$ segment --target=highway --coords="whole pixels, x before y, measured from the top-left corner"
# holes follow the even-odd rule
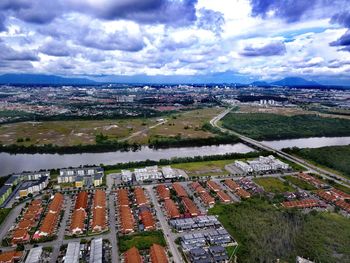
[[[320,174],[323,178],[332,180],[339,184],[349,187],[350,180],[328,171],[311,164],[302,159],[286,153],[280,150],[275,149],[260,142],[238,133],[220,126],[218,123],[220,120],[232,110],[232,108],[229,108],[224,111],[215,117],[211,121],[210,119],[210,124],[215,127],[226,133],[232,134],[238,137],[243,141],[247,143],[255,146],[263,150],[271,151],[273,153],[290,161],[294,162],[307,169],[311,172]]]

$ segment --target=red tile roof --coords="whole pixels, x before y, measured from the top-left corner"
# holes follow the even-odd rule
[[[250,193],[241,188],[239,189],[235,192],[239,197],[244,198],[249,198],[251,197]]]
[[[140,254],[138,249],[136,247],[132,247],[124,253],[124,257],[125,263],[142,263],[143,261]]]
[[[76,199],[75,205],[75,209],[84,209],[84,211],[87,207],[88,197],[88,193],[84,191],[80,192],[79,192]]]
[[[233,191],[235,191],[241,188],[240,187],[235,181],[234,181],[230,179],[226,179],[224,183]]]
[[[21,259],[23,256],[23,252],[21,251],[6,251],[8,252],[4,252],[0,253],[0,262],[3,263],[12,263],[16,261],[17,260]]]
[[[48,235],[48,236],[52,235],[58,222],[59,216],[59,214],[57,213],[47,213],[47,214],[44,219],[40,228],[40,233],[43,234]]]
[[[336,202],[338,198],[337,197],[332,191],[321,190],[317,190],[319,191],[316,191],[316,194],[325,200],[329,202],[333,202],[332,203]]]
[[[48,210],[52,213],[56,213],[60,212],[61,209],[63,204],[64,198],[64,196],[60,193],[56,193],[49,206]]]
[[[180,213],[174,201],[170,199],[166,199],[164,205],[167,212],[168,217],[172,219],[174,218],[178,218],[180,217]]]
[[[129,207],[129,203],[128,190],[124,189],[118,189],[117,192],[117,201],[119,206],[122,206]]]
[[[222,202],[226,203],[231,202],[232,202],[232,200],[230,196],[228,194],[221,190],[222,191],[217,192],[217,194]]]
[[[91,225],[93,233],[94,232],[99,232],[104,230],[107,228],[106,221],[106,211],[105,207],[100,208],[98,207],[94,209],[93,210],[93,214],[92,225]]]
[[[335,204],[340,208],[344,210],[349,213],[350,213],[350,204],[343,200],[338,200]]]
[[[134,191],[134,193],[137,205],[140,206],[147,204],[148,204],[149,201],[148,200],[145,194],[143,189],[140,187],[136,187]]]
[[[156,187],[156,189],[158,194],[161,200],[169,199],[170,197],[170,190],[163,184],[161,184]]]
[[[139,215],[141,219],[143,225],[146,230],[151,230],[155,229],[155,222],[153,216],[149,210],[142,210]]]
[[[120,206],[119,208],[120,224],[121,228],[121,232],[126,233],[133,232],[134,228],[134,218],[130,207]]]
[[[195,182],[191,183],[190,187],[196,192],[199,193],[206,192],[206,191],[198,182]]]
[[[154,263],[168,263],[168,259],[164,247],[161,246],[157,244],[153,244],[150,249],[150,254],[151,262]]]
[[[197,216],[201,213],[200,212],[197,207],[193,202],[192,200],[187,197],[183,197],[182,200],[183,203],[185,207],[187,212],[192,216]]]
[[[319,205],[319,201],[315,199],[304,199],[306,200],[286,201],[281,204],[286,208],[307,208],[318,207]]]
[[[77,209],[79,210],[74,210],[71,221],[70,230],[72,234],[78,233],[82,233],[84,229],[86,214],[85,210]]]
[[[207,205],[213,205],[215,204],[215,200],[209,193],[205,191],[206,192],[201,192],[199,195],[202,201]]]
[[[331,191],[336,195],[337,195],[342,199],[350,199],[350,195],[342,191],[335,188],[331,188],[333,189]]]
[[[27,230],[23,229],[16,229],[13,233],[12,240],[12,244],[17,244],[22,243],[29,240],[30,237]]]
[[[94,208],[99,207],[105,208],[106,206],[106,193],[103,191],[98,189],[98,190],[95,191],[94,198],[93,202]]]
[[[183,187],[180,183],[173,183],[173,185],[172,186],[176,193],[179,197],[188,197],[188,195],[184,188]]]
[[[221,188],[216,182],[209,180],[211,181],[207,181],[207,186],[212,190],[216,192],[220,191],[221,189]]]

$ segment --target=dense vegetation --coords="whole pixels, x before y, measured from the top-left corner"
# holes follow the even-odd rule
[[[132,235],[120,236],[119,239],[119,248],[122,253],[134,246],[140,250],[148,249],[155,243],[164,246],[166,246],[166,244],[162,231],[153,231],[149,232],[145,232],[139,233]]]
[[[236,131],[252,138],[260,140],[280,139],[297,138],[319,136],[346,136],[350,135],[350,120],[335,118],[324,118],[314,115],[305,115],[285,116],[276,114],[260,113],[252,113],[244,114],[232,113],[227,115],[223,119],[223,126]]]
[[[283,177],[285,180],[300,188],[304,190],[316,190],[316,187],[307,182],[300,179],[294,176],[290,175]]]
[[[330,146],[318,148],[312,148],[314,149],[309,148],[301,149],[295,147],[291,148],[283,149],[285,152],[296,155],[320,165],[333,169],[340,172],[346,176],[350,177],[350,145],[345,146]]]
[[[238,254],[238,262],[274,262],[278,259],[290,262],[294,262],[297,255],[312,259],[316,262],[350,262],[350,220],[338,214],[313,212],[305,214],[297,210],[292,210],[278,209],[267,201],[262,199],[253,199],[238,203],[227,205],[217,205],[209,211],[212,214],[217,214],[225,227],[239,243]]]
[[[206,138],[182,138],[179,134],[178,136],[172,137],[160,137],[154,138],[150,140],[149,145],[152,148],[158,148],[181,147],[188,147],[210,145],[216,145],[223,144],[236,143],[240,141],[238,137],[231,135],[220,135],[212,137]]]
[[[1,208],[0,211],[0,226],[10,212],[11,210],[11,208]]]

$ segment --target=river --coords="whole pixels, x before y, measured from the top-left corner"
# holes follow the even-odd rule
[[[0,153],[0,177],[12,173],[24,171],[32,171],[42,169],[60,168],[73,166],[88,165],[111,164],[135,161],[167,159],[178,157],[186,157],[214,155],[229,153],[246,153],[254,150],[253,149],[241,143],[232,144],[196,147],[189,147],[162,149],[157,150],[145,147],[138,151],[134,152],[131,151],[127,152],[115,151],[117,152],[99,153],[67,154],[62,155],[56,154],[20,154],[12,155],[8,153]],[[263,143],[271,147],[278,149],[289,147],[310,148],[314,148],[326,146],[341,145],[346,145],[350,144],[350,137],[314,137],[312,138],[293,139],[269,141],[263,141]]]
[[[121,163],[133,161],[141,161],[149,159],[151,160],[170,159],[176,157],[188,157],[213,155],[217,155],[236,152],[237,153],[246,153],[254,150],[242,143],[237,143],[235,144],[217,145],[209,146],[172,148],[155,150],[148,147],[142,147],[141,150],[134,152],[130,151],[124,152],[120,151],[103,153],[64,154],[63,155],[55,154],[18,154],[0,153],[0,176],[3,176],[12,173],[24,171],[32,171],[42,169],[62,168],[71,166],[74,167],[82,165],[88,165],[111,164]]]

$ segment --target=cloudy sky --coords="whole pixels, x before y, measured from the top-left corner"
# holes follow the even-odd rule
[[[325,83],[342,84],[350,82],[350,0],[345,0],[0,0],[0,73],[40,73],[70,76],[87,76],[99,79],[114,79],[110,76],[128,76],[160,78],[166,76],[181,79],[191,78],[233,82],[249,82],[255,80],[274,80],[289,76],[299,76]]]

